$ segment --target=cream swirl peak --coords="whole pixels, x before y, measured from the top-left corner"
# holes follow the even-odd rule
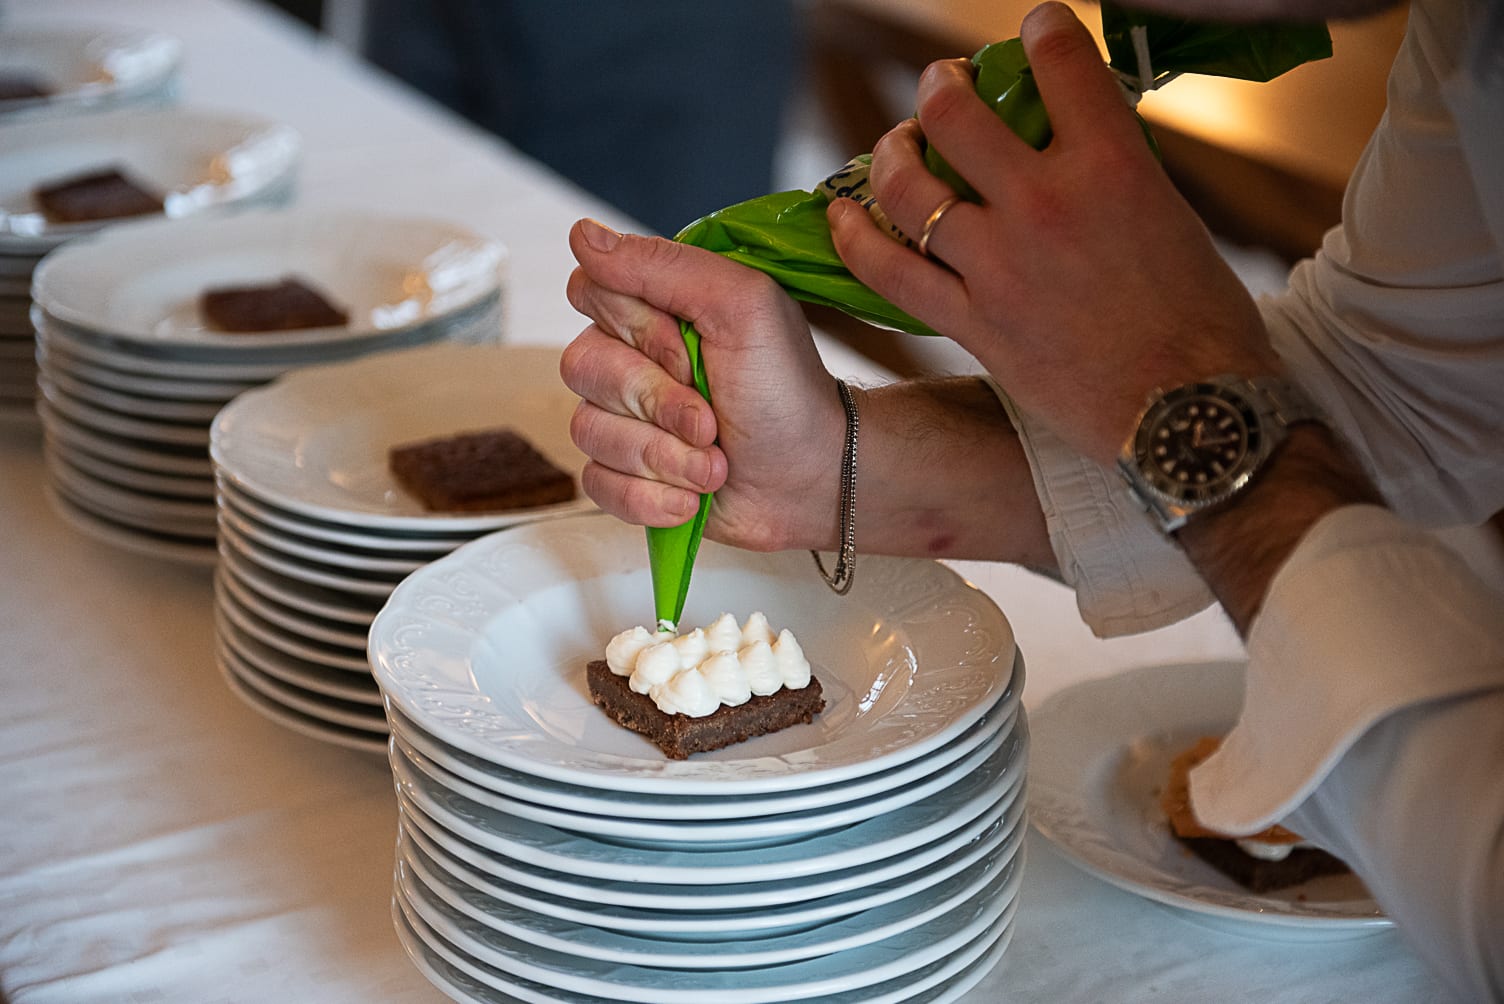
[[[811,681],[811,667],[794,635],[786,628],[775,634],[764,614],[755,611],[741,626],[730,613],[723,613],[708,626],[680,634],[638,626],[618,634],[606,645],[606,661],[612,673],[628,678],[633,692],[648,695],[664,713],[700,717],[713,713],[720,705],[739,706],[755,695],[766,696],[782,688],[801,689]]]

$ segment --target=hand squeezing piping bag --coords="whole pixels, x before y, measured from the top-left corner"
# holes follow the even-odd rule
[[[873,325],[930,336],[936,333],[871,290],[853,276],[833,248],[825,209],[834,197],[858,200],[899,241],[914,243],[889,222],[873,196],[866,175],[871,156],[864,153],[810,191],[788,191],[769,194],[716,211],[688,225],[675,240],[711,250],[770,275],[795,299],[836,308]],[[1133,11],[1110,2],[1100,4],[1108,60],[1130,104],[1185,72],[1265,82],[1299,65],[1332,55],[1326,26],[1316,23],[1217,24]],[[1050,122],[1019,38],[983,46],[972,58],[978,94],[1013,131],[1035,148],[1043,148],[1051,139]],[[677,527],[647,530],[656,616],[661,627],[678,625],[712,497],[705,494],[694,518]],[[692,362],[696,389],[709,401],[710,393],[697,330],[682,321],[680,329]],[[965,198],[978,199],[971,187],[932,147],[926,151],[926,166]],[[1153,135],[1140,117],[1151,147]]]

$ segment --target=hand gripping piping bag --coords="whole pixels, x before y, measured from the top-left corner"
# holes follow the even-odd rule
[[[851,198],[861,203],[896,240],[915,243],[890,223],[873,197],[867,176],[871,154],[859,155],[812,190],[773,193],[713,212],[684,228],[674,240],[713,251],[772,276],[794,299],[838,309],[874,325],[926,336],[936,332],[873,292],[850,273],[833,248],[825,211],[833,198]],[[1330,35],[1320,23],[1213,24],[1133,11],[1105,1],[1100,7],[1108,60],[1130,105],[1136,108],[1139,97],[1186,72],[1266,82],[1301,64],[1331,56]],[[1019,38],[983,46],[971,59],[978,94],[1013,131],[1038,150],[1051,138],[1050,122]],[[672,630],[680,619],[712,495],[704,494],[695,517],[677,527],[646,530],[656,615],[660,630]],[[711,395],[696,329],[682,320],[679,327],[692,363],[695,387],[708,401]],[[980,201],[975,191],[930,147],[926,152],[926,166],[964,198]],[[1155,145],[1152,135],[1140,116],[1148,143]]]

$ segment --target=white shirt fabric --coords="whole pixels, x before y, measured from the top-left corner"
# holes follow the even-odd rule
[[[1407,34],[1390,75],[1387,112],[1355,171],[1346,195],[1342,225],[1329,232],[1318,255],[1294,268],[1287,293],[1260,303],[1272,342],[1302,385],[1356,451],[1393,511],[1358,506],[1331,514],[1312,529],[1274,580],[1248,639],[1248,680],[1243,716],[1218,753],[1192,774],[1192,796],[1203,823],[1228,832],[1250,832],[1280,820],[1334,850],[1355,866],[1416,948],[1469,1000],[1504,999],[1504,597],[1491,591],[1450,550],[1416,526],[1477,525],[1504,507],[1504,3],[1499,0],[1413,0]],[[1161,537],[1112,470],[1082,459],[1015,410],[1063,578],[1075,587],[1082,616],[1099,635],[1132,633],[1174,622],[1212,601],[1183,552]]]

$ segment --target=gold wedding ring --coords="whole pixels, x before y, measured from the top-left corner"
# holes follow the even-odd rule
[[[944,215],[955,205],[963,199],[960,195],[953,195],[940,203],[930,214],[923,225],[917,246],[918,251],[925,256],[930,257],[928,248],[931,237],[936,227]]]

